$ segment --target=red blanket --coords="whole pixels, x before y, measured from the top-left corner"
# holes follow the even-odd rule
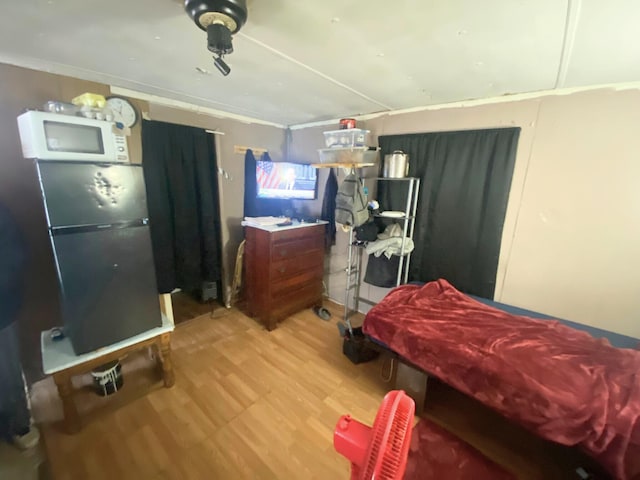
[[[363,326],[365,333],[382,342],[406,359],[466,394],[475,398],[544,438],[566,445],[578,445],[595,458],[617,478],[627,480],[640,474],[640,351],[613,348],[605,339],[596,340],[588,334],[552,321],[512,315],[480,303],[459,292],[446,281],[440,280],[420,286],[407,285],[396,288],[367,314]]]
[[[437,425],[425,419],[421,419],[413,429],[407,465],[404,480],[515,480],[516,477],[493,462],[472,447]]]

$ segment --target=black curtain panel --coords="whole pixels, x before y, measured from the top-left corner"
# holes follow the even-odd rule
[[[220,217],[215,147],[213,136],[198,128],[153,121],[143,121],[142,130],[143,163],[150,221],[150,227],[159,292],[167,293],[177,288],[188,290],[201,288],[203,282],[220,281],[221,275]]]
[[[409,155],[409,175],[420,178],[421,183],[414,239],[416,248],[412,256],[409,275],[411,280],[427,281],[444,278],[464,292],[492,299],[494,294],[502,232],[513,172],[520,128],[491,129],[384,136],[379,138],[382,156],[400,149]],[[382,205],[389,205],[391,210],[404,210],[405,202],[401,184],[396,182],[379,182],[379,200]]]
[[[255,217],[260,216],[259,206],[256,198],[257,192],[256,167],[256,160],[252,150],[248,149],[245,154],[245,163],[244,202],[244,217]]]

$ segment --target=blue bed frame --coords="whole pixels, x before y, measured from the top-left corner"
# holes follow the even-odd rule
[[[555,320],[572,328],[586,332],[595,338],[606,338],[614,347],[621,348],[637,349],[640,345],[640,339],[638,339],[590,326],[554,317],[536,312],[486,299],[472,295],[468,296],[486,305],[491,306],[515,315],[527,316],[538,319]]]

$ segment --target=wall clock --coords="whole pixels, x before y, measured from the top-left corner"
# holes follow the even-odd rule
[[[117,122],[121,122],[126,127],[132,128],[138,121],[139,119],[138,111],[128,99],[117,96],[111,96],[106,98],[106,105],[113,111],[115,120]]]

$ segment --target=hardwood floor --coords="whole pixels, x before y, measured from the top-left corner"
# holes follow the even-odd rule
[[[26,451],[21,451],[4,441],[0,441],[0,479],[15,480],[48,480],[51,478],[49,474],[44,452],[42,446]]]
[[[87,422],[82,431],[72,436],[63,433],[59,424],[47,424],[41,428],[55,479],[135,479],[148,478],[241,479],[348,478],[349,463],[333,451],[332,438],[333,428],[340,415],[349,412],[364,421],[372,422],[386,387],[378,378],[378,364],[354,365],[340,353],[341,344],[335,322],[324,322],[307,310],[291,317],[270,333],[235,309],[226,315],[211,319],[208,314],[178,326],[174,335],[173,348],[176,382],[172,389],[163,389],[158,377],[149,376],[150,361],[142,354],[123,361],[125,385],[122,391],[108,398],[100,398],[87,389],[76,398]],[[38,419],[51,422],[61,419],[61,408],[51,381],[34,386],[33,402],[34,414]],[[79,384],[88,383],[88,379],[79,378]]]
[[[176,383],[172,389],[163,388],[158,374],[150,369],[152,362],[147,353],[133,355],[122,361],[125,383],[121,392],[106,398],[98,397],[89,389],[90,378],[78,378],[78,385],[86,385],[76,399],[85,421],[83,431],[73,436],[65,434],[58,423],[62,410],[53,384],[49,379],[33,386],[33,411],[37,421],[46,422],[42,430],[52,472],[55,479],[349,479],[349,463],[333,450],[333,429],[340,415],[347,413],[364,422],[372,423],[383,396],[391,387],[381,379],[382,359],[361,365],[353,365],[341,352],[341,341],[335,324],[342,311],[330,305],[334,317],[326,323],[307,310],[291,316],[270,333],[234,308],[212,319],[208,313],[177,327],[173,343]],[[525,479],[571,479],[574,460],[544,442],[533,442],[515,427],[500,427],[501,419],[491,417],[473,402],[440,386],[427,395],[427,415],[466,438],[490,457]]]
[[[186,292],[180,291],[175,293],[171,294],[171,298],[173,310],[174,320],[176,325],[200,316],[207,314],[216,314],[218,310],[225,308],[218,300],[211,300],[207,302],[202,302],[196,298],[193,294]]]

